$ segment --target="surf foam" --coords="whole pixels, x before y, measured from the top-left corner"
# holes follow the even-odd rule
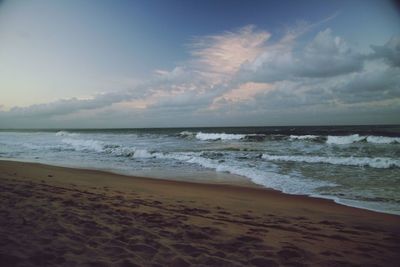
[[[103,152],[104,150],[103,143],[99,141],[88,139],[89,140],[77,139],[66,138],[61,141],[71,147],[73,149],[77,151],[88,151]]]
[[[240,166],[239,162],[231,161],[229,164],[221,161],[201,157],[201,153],[191,153],[178,152],[174,153],[153,153],[158,158],[166,158],[173,159],[189,163],[198,165],[205,168],[212,169],[218,172],[224,172],[249,178],[253,182],[257,184],[291,194],[310,194],[317,188],[324,186],[331,186],[335,184],[319,181],[315,181],[301,176],[297,174],[285,175],[270,171],[261,170],[251,167]]]
[[[381,144],[385,144],[400,143],[400,137],[393,137],[375,136],[368,136],[366,139],[367,142],[370,143]]]
[[[216,140],[238,140],[242,139],[247,135],[241,134],[235,134],[217,133],[205,133],[199,132],[196,134],[196,138],[203,141],[211,140],[215,141]]]
[[[319,136],[315,135],[290,135],[290,137],[289,138],[293,140],[314,140],[319,138]]]
[[[366,138],[357,134],[352,134],[354,135],[342,136],[328,136],[327,139],[326,143],[328,144],[332,144],[343,145],[350,144],[352,143],[361,141],[365,139]]]
[[[57,136],[67,136],[72,137],[80,135],[77,133],[73,133],[65,131],[58,131],[58,132],[54,134]]]
[[[312,163],[321,163],[337,165],[357,166],[362,167],[366,166],[374,168],[381,168],[383,169],[395,167],[400,167],[400,161],[395,159],[383,157],[374,158],[362,157],[333,157],[311,156],[299,156],[279,155],[275,155],[263,154],[262,157],[263,159],[273,161],[301,162]]]
[[[358,134],[352,134],[354,135],[342,136],[328,136],[326,142],[327,144],[344,145],[365,141],[366,142],[376,144],[387,144],[400,143],[400,138],[398,137],[373,136],[361,136]]]
[[[156,157],[152,153],[145,149],[140,149],[133,147],[123,147],[119,145],[113,144],[107,144],[101,141],[88,139],[89,140],[77,139],[73,139],[67,138],[62,140],[63,143],[66,144],[71,148],[77,151],[92,151],[98,153],[106,153],[110,154],[114,156],[119,156],[137,158],[147,158]]]

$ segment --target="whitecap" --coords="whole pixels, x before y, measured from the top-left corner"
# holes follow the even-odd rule
[[[186,137],[191,137],[195,135],[197,133],[193,132],[187,131],[183,131],[179,133],[179,136]]]
[[[375,136],[368,136],[366,139],[368,143],[381,144],[385,144],[400,143],[400,138],[398,137],[393,137]]]
[[[395,159],[384,157],[368,158],[370,157],[333,157],[311,156],[301,156],[279,155],[275,155],[263,154],[261,158],[271,161],[281,161],[294,162],[317,163],[321,163],[337,165],[358,166],[362,167],[366,166],[374,168],[381,168],[383,169],[395,167],[400,167],[400,161]]]
[[[196,134],[196,138],[203,141],[210,140],[238,140],[242,139],[247,135],[241,134],[235,134],[217,133],[205,133],[199,132]]]
[[[317,135],[290,135],[290,139],[295,140],[314,140],[319,138],[319,136]]]
[[[150,158],[155,157],[152,154],[152,153],[145,149],[136,149],[134,152],[133,157],[136,158]]]
[[[87,139],[89,140],[77,139],[66,138],[61,141],[65,144],[66,144],[74,149],[74,150],[79,151],[88,151],[103,152],[104,150],[104,145],[102,142],[95,140]]]
[[[365,136],[361,136],[358,134],[352,134],[354,135],[342,136],[328,136],[327,139],[326,143],[328,144],[343,145],[349,144],[362,141],[366,139],[366,137]]]
[[[69,136],[71,137],[80,135],[77,133],[73,133],[65,131],[58,131],[58,132],[54,134],[57,136]]]

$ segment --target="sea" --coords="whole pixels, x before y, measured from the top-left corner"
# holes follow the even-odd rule
[[[330,199],[341,204],[393,214],[400,214],[400,124],[387,126],[327,126],[287,127],[224,127],[202,128],[124,129],[98,129],[0,130],[0,159],[42,163],[60,166],[103,170],[130,175],[200,182],[209,182],[235,184],[252,184],[281,191],[290,194],[297,194]]]

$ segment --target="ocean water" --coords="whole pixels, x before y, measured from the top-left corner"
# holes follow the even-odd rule
[[[191,181],[209,181],[235,183],[247,180],[259,185],[291,194],[301,194],[332,199],[343,204],[400,215],[400,126],[336,126],[334,127],[262,127],[228,128],[138,129],[107,129],[85,130],[76,129],[62,130],[0,130],[0,159],[12,159],[66,166],[107,170],[125,174],[164,178],[175,178]]]

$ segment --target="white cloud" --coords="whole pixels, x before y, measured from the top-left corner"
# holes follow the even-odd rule
[[[297,72],[295,75],[305,77],[327,77],[340,75],[358,71],[362,69],[363,62],[360,54],[354,52],[340,36],[333,36],[331,29],[327,29],[318,33],[318,34],[305,48],[302,55],[300,54],[296,62]]]
[[[282,80],[295,79],[299,77],[330,77],[360,71],[363,65],[363,59],[360,54],[353,52],[342,38],[333,35],[331,29],[327,29],[318,33],[312,41],[308,43],[305,47],[295,51],[295,39],[291,39],[289,43],[285,37],[279,43],[264,47],[265,51],[262,53],[251,62],[242,66],[241,72],[239,76],[241,80],[264,82],[272,82]]]

